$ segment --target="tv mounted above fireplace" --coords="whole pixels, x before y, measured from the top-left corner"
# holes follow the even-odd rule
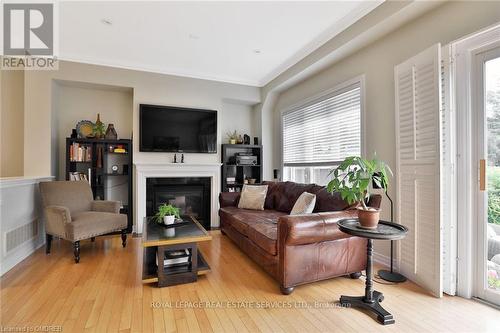
[[[185,108],[169,106],[162,106],[141,104],[139,109],[140,125],[140,152],[174,152],[197,153],[217,153],[217,111],[211,110]]]

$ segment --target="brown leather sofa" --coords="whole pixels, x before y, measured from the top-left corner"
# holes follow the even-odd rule
[[[250,257],[279,282],[281,293],[290,295],[295,286],[349,274],[353,278],[359,278],[366,264],[366,239],[351,236],[339,231],[337,224],[338,220],[357,216],[357,210],[343,201],[338,193],[329,194],[324,187],[313,184],[301,184],[290,182],[263,182],[269,186],[263,211],[242,209],[237,209],[240,193],[224,192],[220,194],[220,211],[221,231],[233,241]],[[305,191],[316,194],[316,204],[313,214],[293,215],[289,214],[297,198]],[[368,204],[373,207],[380,208],[381,195],[372,195]]]

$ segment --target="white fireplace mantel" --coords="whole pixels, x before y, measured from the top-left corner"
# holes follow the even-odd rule
[[[207,177],[211,178],[211,227],[219,227],[218,208],[218,196],[220,192],[220,179],[221,163],[135,163],[136,187],[136,194],[135,198],[136,202],[136,225],[134,226],[135,232],[142,233],[143,227],[143,221],[146,214],[146,179],[158,177]]]

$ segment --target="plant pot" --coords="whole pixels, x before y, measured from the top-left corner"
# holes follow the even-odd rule
[[[358,217],[360,225],[361,228],[368,229],[376,229],[380,218],[380,211],[381,210],[372,208],[373,209],[366,210],[362,207],[358,207]]]
[[[174,223],[175,221],[175,216],[173,215],[167,215],[169,216],[164,216],[164,224],[169,225]]]
[[[230,140],[230,144],[236,144],[236,139],[230,139],[229,142]]]

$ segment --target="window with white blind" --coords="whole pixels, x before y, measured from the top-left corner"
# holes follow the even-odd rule
[[[341,88],[332,91],[288,111],[282,114],[283,148],[283,179],[303,183],[316,183],[324,186],[328,181],[328,174],[331,168],[349,156],[360,156],[362,149],[361,145],[362,87],[361,80],[357,80],[352,83],[346,84]]]

